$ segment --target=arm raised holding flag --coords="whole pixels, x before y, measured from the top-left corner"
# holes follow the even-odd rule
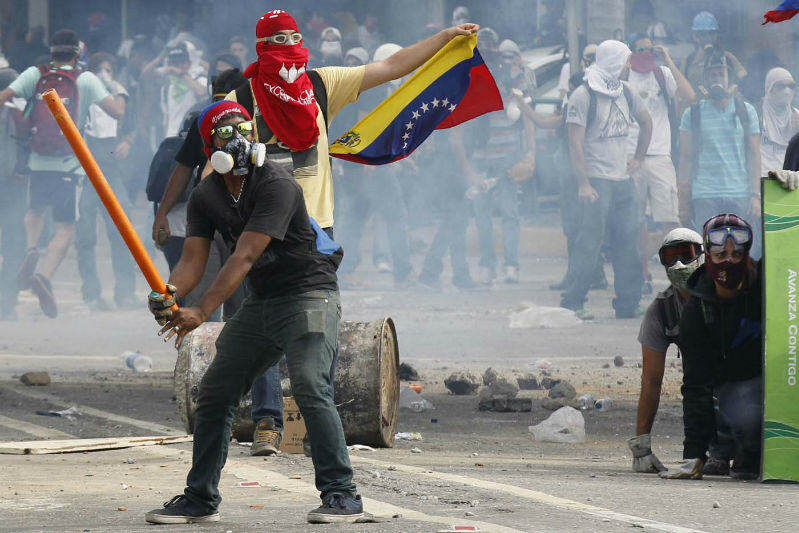
[[[443,30],[428,38],[403,49],[384,60],[366,65],[362,83],[360,89],[360,93],[390,81],[404,77],[426,62],[455,37],[461,35],[467,36],[475,33],[480,29],[479,24],[467,23]]]

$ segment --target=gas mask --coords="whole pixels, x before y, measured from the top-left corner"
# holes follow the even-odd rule
[[[266,148],[264,144],[260,143],[252,143],[237,132],[224,148],[217,148],[212,154],[210,159],[212,167],[216,172],[222,175],[229,173],[232,169],[234,175],[244,175],[248,173],[250,164],[257,168],[264,165],[266,153]]]
[[[735,289],[739,287],[745,278],[749,258],[748,253],[741,261],[734,263],[728,260],[719,263],[715,263],[711,260],[706,261],[706,268],[709,276],[718,284],[728,289]]]
[[[704,254],[700,254],[694,261],[684,264],[679,260],[670,267],[666,269],[667,276],[672,285],[676,289],[681,292],[687,292],[688,290],[687,282],[690,277],[704,261]]]

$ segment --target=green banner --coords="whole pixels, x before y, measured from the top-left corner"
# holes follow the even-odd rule
[[[765,310],[764,361],[765,384],[764,417],[763,480],[778,480],[799,481],[799,375],[797,371],[797,344],[799,340],[799,314],[797,308],[799,281],[799,192],[788,192],[781,188],[776,180],[765,179],[763,183],[763,201]]]

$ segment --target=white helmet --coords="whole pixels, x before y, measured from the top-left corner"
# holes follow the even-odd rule
[[[665,236],[663,243],[659,251],[659,257],[666,270],[667,276],[675,289],[682,291],[687,291],[687,281],[704,261],[704,255],[702,252],[703,242],[701,236],[696,232],[688,228],[680,227],[672,230]],[[695,246],[695,254],[693,259],[685,263],[680,258],[671,264],[664,260],[664,249],[673,247],[682,244],[690,244]]]
[[[374,53],[373,57],[373,61],[376,62],[382,61],[386,59],[402,49],[402,47],[397,44],[393,43],[384,43],[377,48]]]
[[[500,44],[498,49],[500,53],[506,54],[510,54],[521,55],[521,50],[516,42],[510,39],[504,39]]]

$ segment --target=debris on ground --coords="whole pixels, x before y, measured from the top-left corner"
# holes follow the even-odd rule
[[[421,433],[417,432],[399,432],[395,434],[395,440],[419,441],[423,440]]]
[[[610,368],[610,364],[608,363],[606,363],[602,365],[603,370],[604,369],[606,369]]]
[[[525,304],[524,308],[509,315],[509,326],[511,329],[532,328],[543,329],[573,327],[583,324],[583,321],[577,317],[574,311],[559,307],[551,307],[537,306],[533,304]]]
[[[135,464],[136,462],[134,458],[128,457],[125,462],[128,464]]]
[[[75,405],[66,409],[59,411],[48,411],[38,410],[35,412],[37,415],[54,417],[59,417],[66,418],[73,421],[75,416],[79,416],[81,414]]]
[[[357,444],[352,445],[348,446],[348,450],[351,451],[375,451],[375,449],[367,445]]]
[[[119,506],[121,507],[117,507],[117,511],[123,512],[127,511],[127,508],[125,507]]]
[[[546,398],[542,399],[541,403],[541,407],[547,410],[552,411],[556,411],[566,406],[574,408],[579,408],[580,406],[576,400],[564,398]]]
[[[416,447],[415,447],[410,450],[412,454],[413,453],[418,454],[422,453],[422,451],[420,448]]]
[[[587,394],[579,397],[577,401],[580,410],[591,410],[595,408],[595,399],[591,394]]]
[[[490,385],[489,385],[481,391],[481,397],[494,398],[515,398],[519,391],[519,387],[513,377],[500,374],[498,374]]]
[[[608,398],[601,398],[595,402],[595,409],[600,412],[604,412],[609,411],[613,409],[613,403],[612,399]]]
[[[245,488],[256,487],[260,487],[261,485],[259,481],[242,481],[237,483],[238,488],[239,487]]]
[[[480,400],[478,408],[481,411],[506,412],[530,412],[532,409],[532,398],[489,398],[485,397]]]
[[[550,390],[556,385],[562,381],[556,378],[552,378],[545,375],[540,381],[540,385],[542,389]]]
[[[401,385],[400,390],[399,407],[409,409],[415,412],[423,412],[423,411],[435,409],[434,405],[423,397],[414,389],[406,385]]]
[[[517,378],[517,384],[520,390],[537,390],[541,388],[537,378],[533,373],[528,372],[522,376]]]
[[[77,439],[46,440],[24,441],[0,442],[0,454],[17,454],[21,455],[70,453],[120,449],[145,446],[172,444],[192,441],[193,437],[189,435],[170,435],[166,436],[120,437]],[[50,413],[42,411],[37,413]],[[46,417],[54,415],[45,414]]]
[[[619,355],[614,357],[613,363],[615,367],[623,367],[624,365],[624,360],[622,356]]]
[[[714,501],[712,505],[713,508],[720,508],[720,506],[719,502],[715,501]]]
[[[478,378],[468,371],[452,373],[444,382],[447,389],[454,395],[474,395],[478,389],[480,385]]]
[[[399,370],[399,379],[403,381],[419,381],[420,377],[417,371],[410,364],[402,362],[404,363],[400,363]]]
[[[38,371],[36,372],[28,372],[24,374],[20,377],[20,381],[27,386],[45,386],[51,384],[51,379],[48,373],[44,371]]]
[[[571,384],[566,381],[560,381],[552,387],[549,391],[548,396],[553,399],[562,398],[569,400],[576,398],[576,390]]]
[[[135,372],[149,372],[152,368],[153,363],[151,358],[143,355],[136,351],[126,351],[121,355],[127,367]]]
[[[534,440],[541,442],[568,443],[585,443],[585,421],[581,412],[575,409],[567,406],[559,409],[542,422],[528,428]]]
[[[540,359],[528,365],[536,369],[544,375],[548,375],[552,368],[552,363],[548,360],[544,359]]]

